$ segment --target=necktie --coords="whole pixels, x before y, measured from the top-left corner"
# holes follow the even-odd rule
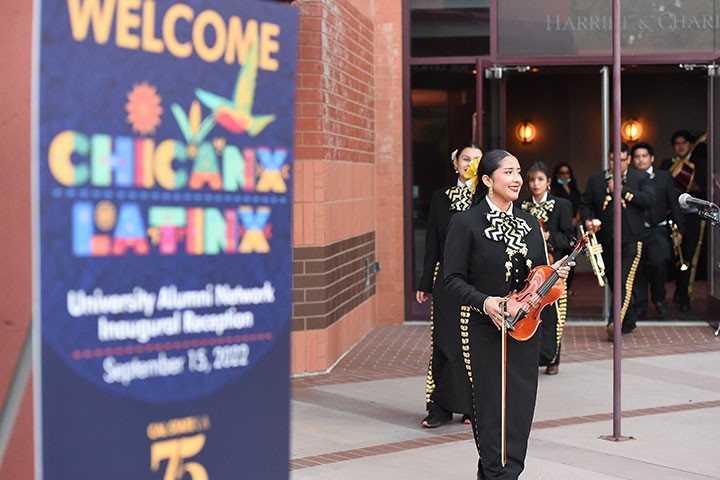
[[[472,197],[472,192],[466,186],[455,186],[447,189],[445,193],[451,202],[450,211],[464,211],[470,208]]]
[[[521,208],[525,211],[529,212],[535,217],[541,220],[545,223],[549,220],[549,214],[554,210],[555,200],[551,199],[540,203],[535,203],[531,200],[526,201],[522,204]]]

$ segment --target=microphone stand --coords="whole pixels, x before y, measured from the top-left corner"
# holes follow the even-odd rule
[[[704,209],[702,210],[698,209],[698,215],[703,218],[709,221],[714,227],[720,224],[720,207],[719,207],[711,203],[712,207],[711,209]]]
[[[720,222],[720,207],[714,204],[715,203],[710,203],[710,208],[706,209],[698,209],[697,213],[701,217],[709,221],[713,227],[717,227]],[[720,334],[720,321],[714,333],[716,337]]]

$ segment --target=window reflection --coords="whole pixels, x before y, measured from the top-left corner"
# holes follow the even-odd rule
[[[490,47],[489,26],[489,8],[490,0],[410,0],[410,18],[411,56],[418,57],[451,56],[477,56],[489,54]]]

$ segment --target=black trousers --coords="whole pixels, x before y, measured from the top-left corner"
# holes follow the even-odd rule
[[[540,349],[539,366],[560,365],[560,345],[561,328],[564,324],[559,326],[560,319],[558,317],[560,308],[554,304],[545,307],[542,312],[541,317],[542,321],[536,335],[540,335]],[[557,303],[563,302],[563,308],[566,309],[567,300],[566,290]]]
[[[642,236],[642,252],[633,288],[636,310],[641,318],[645,316],[648,306],[648,287],[650,291],[650,298],[653,303],[664,302],[666,297],[666,290],[665,283],[667,279],[669,263],[672,257],[672,250],[669,227],[665,225],[646,228]]]
[[[676,290],[675,298],[682,304],[689,304],[691,296],[690,289],[695,279],[696,270],[699,266],[699,255],[705,234],[705,227],[706,221],[700,217],[697,213],[689,213],[684,215],[685,221],[685,232],[681,247],[683,255],[685,261],[692,265],[685,271],[675,270]]]
[[[438,272],[433,289],[432,308],[432,354],[429,364],[426,385],[426,407],[429,412],[433,412],[443,417],[456,413],[472,414],[471,387],[461,350],[460,317],[460,305],[444,288],[442,280],[443,270],[441,265]]]
[[[535,407],[538,378],[539,332],[526,341],[517,341],[511,338],[507,338],[507,366],[506,441],[507,463],[503,468],[501,461],[501,359],[501,333],[485,316],[485,321],[470,322],[468,326],[469,338],[469,359],[471,371],[474,414],[472,420],[474,436],[479,455],[477,478],[487,480],[517,480],[524,468],[528,442]]]
[[[622,286],[621,293],[621,323],[623,332],[627,332],[631,331],[636,327],[637,315],[632,293],[636,272],[639,266],[640,261],[639,254],[643,251],[642,242],[632,242],[621,245],[621,280]],[[614,289],[614,281],[613,246],[611,242],[610,244],[602,244],[603,248],[603,260],[605,264],[606,275],[611,291]],[[612,314],[610,320],[612,323]]]
[[[430,360],[426,390],[426,408],[428,412],[433,412],[442,417],[458,413],[470,415],[472,411],[471,398],[471,385],[467,374],[466,367],[461,355],[448,355],[446,351],[433,342],[432,349],[432,356]],[[460,343],[458,339],[458,349]]]

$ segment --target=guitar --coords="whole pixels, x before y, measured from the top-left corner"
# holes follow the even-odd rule
[[[707,133],[703,133],[691,146],[686,156],[681,159],[675,160],[669,169],[670,172],[673,177],[673,181],[678,192],[679,193],[685,193],[699,190],[698,186],[694,185],[695,171],[695,164],[690,159],[692,153],[698,145],[706,141],[707,137]]]
[[[680,193],[686,193],[690,191],[692,183],[693,183],[695,174],[695,165],[687,158],[675,161],[671,166],[670,169],[676,189]]]

